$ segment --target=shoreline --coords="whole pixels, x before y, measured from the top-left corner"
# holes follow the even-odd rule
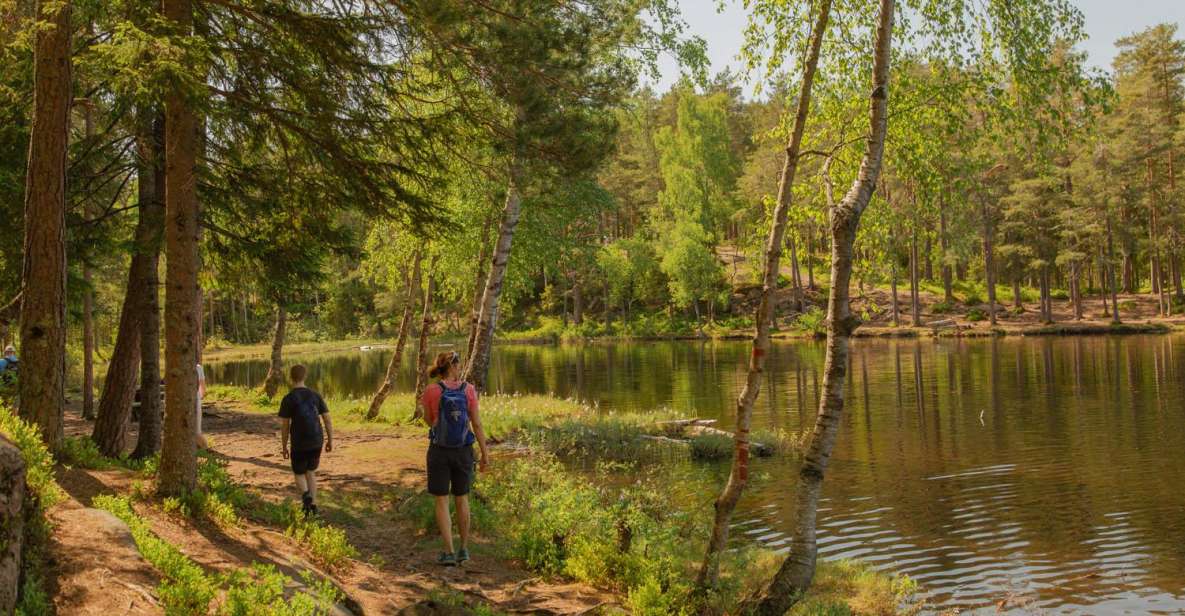
[[[1162,335],[1182,332],[1181,326],[1175,322],[1150,321],[1116,324],[1101,322],[1070,322],[1041,325],[999,325],[991,327],[968,323],[945,324],[941,327],[917,326],[866,325],[855,330],[852,338],[902,338],[913,339],[1063,336],[1089,336]],[[690,342],[743,341],[751,340],[754,334],[746,330],[734,330],[708,335],[682,334],[635,336],[598,336],[592,337],[564,336],[514,337],[497,339],[495,344],[531,346],[633,342]],[[285,357],[315,353],[337,353],[353,351],[388,350],[395,346],[390,339],[354,339],[317,342],[303,342],[284,346]],[[203,361],[209,363],[258,359],[270,357],[271,349],[269,344],[222,346],[203,351]],[[825,335],[795,330],[773,331],[771,339],[777,341],[805,341],[825,339]],[[456,344],[458,339],[446,335],[438,339],[439,343]]]

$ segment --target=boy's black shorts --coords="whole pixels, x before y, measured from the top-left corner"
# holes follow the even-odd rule
[[[428,490],[430,494],[437,496],[446,496],[451,493],[456,496],[468,495],[472,484],[475,464],[475,457],[473,447],[448,448],[432,445],[428,448],[427,457]]]
[[[315,471],[318,467],[322,449],[320,448],[309,450],[291,452],[290,460],[293,473],[297,475],[303,474],[309,471]]]

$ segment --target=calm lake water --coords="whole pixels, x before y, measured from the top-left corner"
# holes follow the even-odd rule
[[[999,601],[1011,598],[1010,609],[1062,613],[1185,613],[1185,336],[1135,336],[897,341],[857,340],[852,349],[847,413],[825,485],[820,521],[820,551],[824,558],[853,557],[916,578],[934,607],[995,612]],[[667,406],[692,416],[719,418],[727,429],[744,376],[748,342],[676,342],[562,346],[498,346],[490,372],[492,386],[505,392],[544,393],[579,398],[607,409],[643,411]],[[789,342],[775,346],[754,421],[758,426],[800,430],[812,425],[823,360],[822,343]],[[779,549],[790,528],[796,463],[784,459],[760,462],[754,487],[745,497],[734,534]],[[389,351],[375,351],[300,358],[310,366],[310,382],[330,395],[369,395],[386,366]],[[209,365],[210,381],[254,385],[264,380],[265,360]],[[703,464],[702,498],[708,503],[727,467]],[[407,370],[402,387],[413,381]]]

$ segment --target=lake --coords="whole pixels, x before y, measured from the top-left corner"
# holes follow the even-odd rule
[[[1157,336],[906,340],[858,340],[853,342],[846,414],[825,486],[819,525],[820,552],[823,558],[853,557],[915,578],[934,607],[993,611],[1006,598],[1010,609],[1075,613],[1183,613],[1185,602],[1185,336]],[[640,342],[557,346],[498,346],[492,361],[490,387],[509,393],[543,393],[578,398],[608,410],[646,411],[667,406],[690,416],[719,418],[721,427],[730,428],[736,397],[744,381],[749,342]],[[755,414],[755,426],[799,430],[812,426],[823,361],[823,344],[815,342],[776,343]],[[737,516],[734,534],[779,549],[790,531],[796,461],[761,461]],[[310,384],[331,395],[369,396],[385,369],[389,350],[299,357],[310,367]],[[266,373],[266,360],[213,363],[206,370],[212,383],[258,385]],[[709,501],[727,466],[701,464],[703,500]],[[409,388],[414,376],[408,368],[399,387]]]

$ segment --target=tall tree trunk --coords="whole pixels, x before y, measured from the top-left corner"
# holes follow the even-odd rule
[[[916,328],[921,326],[919,290],[919,256],[917,232],[917,227],[915,223],[911,239],[910,256],[910,290],[911,312],[911,325]]]
[[[807,240],[807,251],[805,259],[805,263],[808,279],[807,288],[811,290],[816,290],[813,272],[814,240],[813,233],[814,229],[813,224],[808,225]]]
[[[279,305],[276,312],[276,321],[273,338],[269,369],[264,382],[264,392],[267,397],[274,397],[284,382],[282,352],[286,334],[287,312],[285,306]]]
[[[93,277],[90,264],[83,262],[82,267],[83,286],[82,311],[83,382],[82,387],[82,418],[92,421],[95,417],[94,398],[94,362],[95,346]],[[94,101],[87,101],[84,107],[84,132],[88,142],[93,141],[95,134],[93,113]],[[93,36],[93,25],[88,30],[88,35]]]
[[[401,367],[403,353],[409,333],[411,322],[413,317],[421,283],[421,269],[423,254],[422,249],[417,249],[413,258],[413,268],[406,292],[405,304],[394,349],[382,383],[372,398],[365,417],[369,420],[373,420],[377,418],[383,404],[393,388]]]
[[[750,432],[754,405],[760,390],[770,345],[781,256],[788,215],[792,205],[793,189],[805,127],[810,111],[812,89],[822,43],[830,18],[831,0],[822,0],[812,28],[808,54],[805,59],[794,125],[786,150],[778,190],[778,199],[766,244],[761,295],[755,316],[755,332],[745,386],[737,400],[733,460],[728,480],[715,504],[715,518],[706,552],[696,580],[697,588],[704,592],[715,586],[718,580],[719,556],[726,546],[732,514],[749,478],[750,446]]]
[[[180,87],[174,87],[165,94],[165,185],[166,223],[165,230],[166,268],[165,330],[166,395],[164,433],[159,471],[158,490],[163,494],[182,494],[196,488],[196,451],[198,326],[197,322],[199,257],[198,234],[198,204],[196,186],[197,140],[198,118]],[[166,20],[172,22],[178,32],[187,37],[192,36],[193,19],[192,0],[162,0],[162,12]]]
[[[95,338],[93,312],[93,278],[90,266],[83,266],[83,283],[85,287],[82,300],[82,312],[83,330],[82,335],[83,357],[82,409],[82,417],[89,420],[93,420],[95,416],[94,399],[94,364]]]
[[[791,274],[795,306],[796,312],[801,312],[804,310],[803,301],[803,286],[800,267],[797,252],[797,245],[795,237],[795,232],[792,228],[787,234],[787,243],[790,250],[791,268]]]
[[[514,235],[520,216],[522,197],[520,191],[522,169],[518,159],[510,161],[506,197],[491,266],[483,296],[478,325],[466,370],[464,380],[468,381],[479,391],[485,391],[496,320],[497,308],[510,255]]]
[[[923,258],[922,262],[924,267],[923,274],[923,278],[928,281],[932,281],[934,277],[933,272],[932,238],[927,236],[925,240],[925,246],[922,254]]]
[[[986,196],[981,195],[981,211],[983,219],[983,245],[986,289],[988,300],[989,321],[992,326],[997,325],[995,277],[995,269],[993,249],[994,227],[987,203]]]
[[[1070,265],[1070,281],[1074,311],[1076,320],[1082,320],[1084,316],[1084,309],[1082,297],[1080,264],[1076,262]]]
[[[141,288],[144,294],[144,308],[141,316],[140,353],[140,385],[141,397],[137,443],[132,455],[138,459],[145,459],[159,453],[162,433],[160,345],[159,258],[164,221],[164,177],[163,158],[164,118],[158,115],[146,139],[142,139],[141,170],[148,170],[153,188],[147,198],[142,197],[139,206],[140,216],[151,233],[145,236],[144,253],[149,255]]]
[[[423,417],[423,407],[418,403],[428,383],[429,356],[428,347],[434,322],[432,315],[432,302],[435,291],[436,279],[435,274],[439,257],[434,255],[429,265],[427,285],[423,297],[423,307],[417,353],[417,364],[415,392],[413,403],[414,409],[413,420]]]
[[[939,232],[941,256],[941,271],[944,293],[944,302],[950,305],[954,303],[952,275],[952,269],[949,260],[949,241],[947,229],[947,219],[945,203],[940,209],[939,225]]]
[[[582,287],[580,280],[574,277],[572,285],[573,317],[574,324],[578,326],[582,325],[584,320],[584,305]]]
[[[69,136],[69,120],[71,101],[71,2],[40,0],[35,4],[39,25],[34,36],[34,96],[25,185],[23,287],[20,336],[22,360],[19,384],[19,415],[39,427],[43,439],[52,451],[59,451],[63,437],[63,425],[66,331],[65,320],[66,286],[65,223],[66,199],[66,154]]]
[[[1014,277],[1012,282],[1013,302],[1014,308],[1018,311],[1023,310],[1023,297],[1021,285],[1021,281],[1019,277]]]
[[[158,192],[160,185],[159,169],[150,157],[159,151],[151,142],[154,138],[150,128],[140,138],[141,161],[138,166],[138,220],[134,235],[135,250],[129,263],[127,283],[116,339],[109,362],[92,437],[101,453],[112,458],[125,454],[127,429],[137,384],[138,372],[142,372],[142,338],[146,312],[158,302],[155,296],[150,297],[151,291],[157,289],[157,269],[161,231],[164,217]]]
[[[897,268],[896,257],[892,257],[890,282],[891,286],[892,317],[893,327],[900,327],[900,315],[898,291],[897,276]]]
[[[816,520],[821,487],[842,418],[844,404],[849,339],[860,320],[850,313],[849,294],[853,247],[861,215],[871,199],[880,170],[887,128],[888,87],[891,40],[895,0],[881,0],[876,36],[870,109],[870,131],[859,174],[842,202],[832,211],[831,222],[832,271],[827,324],[827,345],[824,368],[823,391],[815,426],[800,469],[795,524],[789,543],[789,553],[767,588],[753,601],[754,612],[762,616],[781,616],[801,598],[812,582],[817,559]]]

